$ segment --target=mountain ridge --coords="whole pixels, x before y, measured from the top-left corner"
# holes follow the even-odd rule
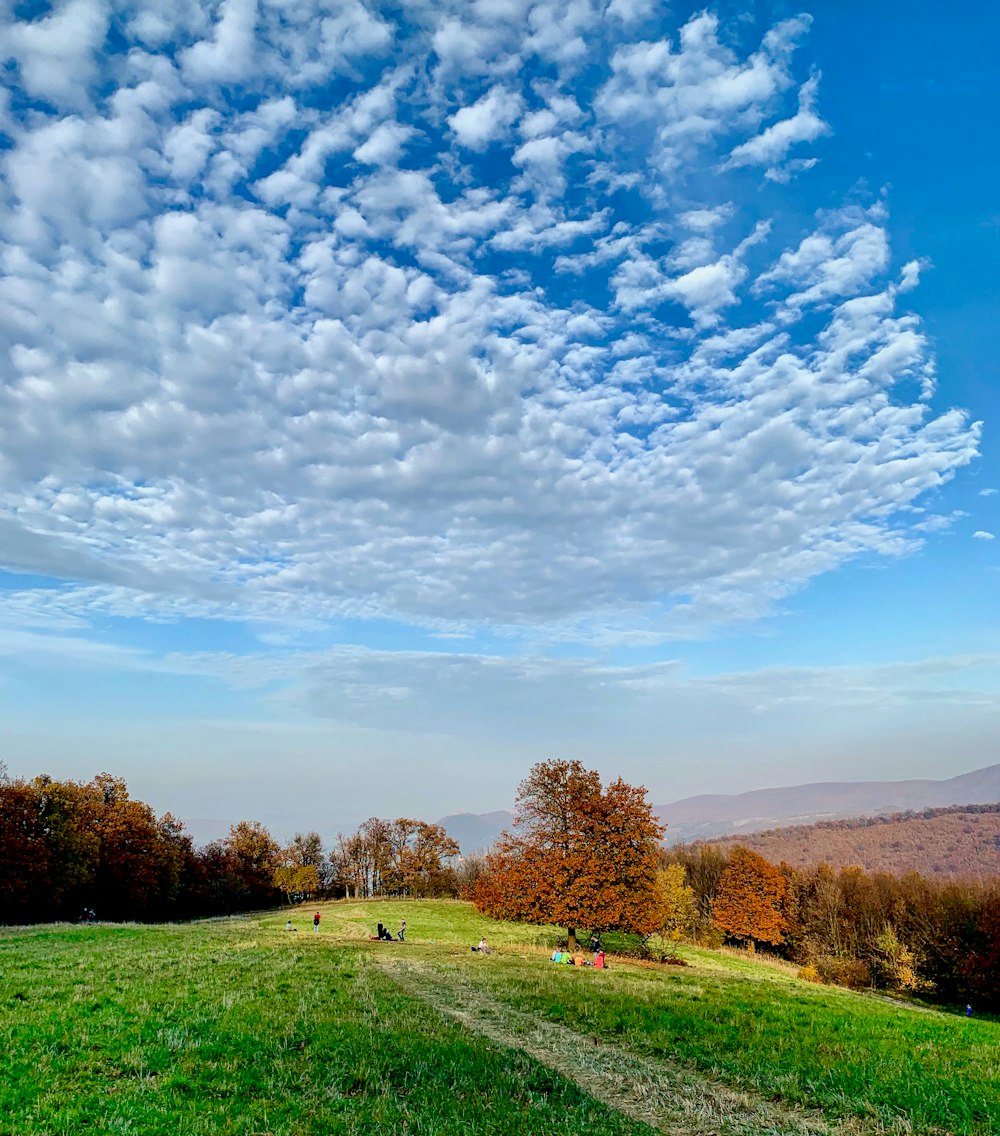
[[[982,879],[1000,876],[1000,803],[938,807],[880,816],[821,822],[807,826],[790,826],[761,832],[722,837],[710,842],[725,850],[739,842],[773,863],[785,862],[796,868],[807,869],[823,862],[835,869],[857,866],[866,871],[899,874],[914,871],[926,877],[941,879]]]
[[[911,779],[896,781],[829,781],[751,790],[735,794],[701,794],[653,807],[654,815],[667,825],[666,844],[760,832],[775,828],[858,817],[888,815],[906,810],[1000,802],[1000,763],[943,779]],[[486,850],[514,817],[510,810],[497,810],[486,813],[459,813],[446,816],[440,822],[457,841],[465,855]]]

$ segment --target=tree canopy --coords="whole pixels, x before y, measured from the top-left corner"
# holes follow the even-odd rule
[[[652,932],[660,920],[657,884],[657,855],[664,827],[654,819],[644,788],[633,787],[619,778],[602,788],[599,775],[576,761],[550,761],[536,764],[519,787],[512,830],[503,834],[487,861],[488,870],[477,882],[472,896],[480,910],[496,918],[553,923],[565,926],[573,947],[577,929]]]
[[[755,852],[738,845],[730,854],[728,864],[722,874],[718,891],[712,906],[715,925],[728,937],[750,943],[761,941],[777,945],[782,943],[787,924],[783,910],[787,887],[785,879],[780,870]]]

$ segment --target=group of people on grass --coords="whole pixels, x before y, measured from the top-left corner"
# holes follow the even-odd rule
[[[605,955],[598,939],[594,935],[590,945],[593,958],[588,960],[578,949],[575,953],[557,948],[550,957],[552,962],[581,966],[591,966],[597,969],[605,969]],[[384,923],[378,922],[376,936],[372,937],[374,941],[405,941],[406,921],[404,917],[395,937]],[[484,935],[477,945],[472,947],[471,951],[485,955],[492,954],[491,950]],[[321,913],[316,911],[313,916],[312,923],[314,932],[320,931]],[[289,917],[285,926],[285,931],[297,931]]]
[[[581,951],[571,952],[557,947],[549,958],[554,962],[599,969],[606,969],[605,953],[596,935],[591,941],[591,950],[592,958],[586,958]],[[487,955],[492,953],[492,949],[488,946],[486,938],[482,937],[478,945],[470,947],[472,952]]]
[[[401,922],[399,930],[395,938],[384,923],[379,922],[377,926],[377,934],[372,938],[381,941],[405,941],[406,923],[405,917]],[[318,932],[320,928],[321,914],[317,910],[312,917],[313,932]],[[298,931],[289,917],[285,925],[285,931]]]
[[[406,920],[402,918],[400,928],[395,938],[387,926],[380,922],[377,925],[377,933],[373,938],[378,941],[405,941]]]
[[[319,932],[321,919],[321,915],[319,911],[316,911],[312,918],[313,932]],[[286,919],[285,930],[287,931],[295,931],[299,930],[293,925],[291,918]]]
[[[593,958],[586,958],[581,951],[571,952],[567,950],[562,950],[557,948],[550,957],[553,962],[585,967],[589,966],[599,969],[606,969],[604,949],[600,948],[593,952]]]

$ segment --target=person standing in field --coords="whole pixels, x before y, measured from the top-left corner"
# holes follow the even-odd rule
[[[314,913],[313,920],[313,928],[314,932],[318,932],[320,924],[321,916],[318,911]]]
[[[405,918],[401,920],[401,924],[400,929],[398,933],[398,940],[403,942],[405,938],[406,922]]]

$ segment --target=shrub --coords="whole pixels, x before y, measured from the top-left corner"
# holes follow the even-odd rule
[[[800,979],[811,982],[818,983],[822,982],[820,974],[816,967],[811,965],[805,965],[799,969],[797,976]]]
[[[858,959],[825,957],[817,960],[815,968],[823,982],[857,990],[871,985],[871,973],[867,964]]]

